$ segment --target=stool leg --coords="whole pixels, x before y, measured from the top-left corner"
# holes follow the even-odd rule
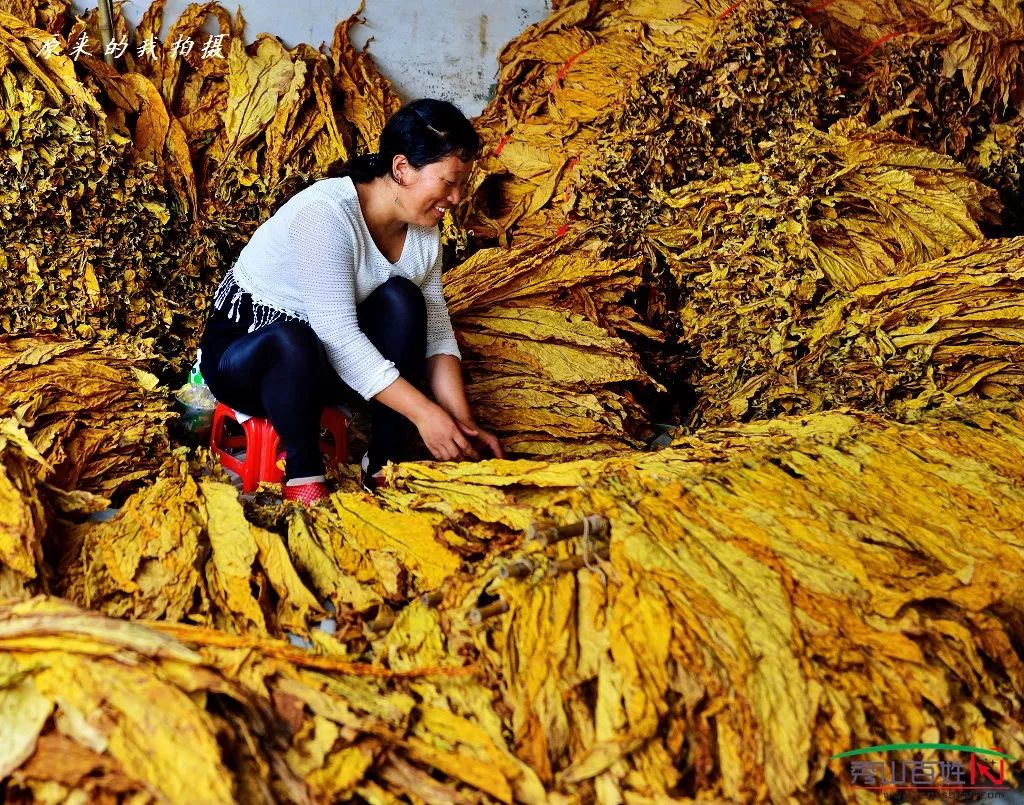
[[[241,473],[244,493],[252,492],[257,488],[261,474],[261,459],[264,437],[261,419],[251,418],[242,423],[246,438],[246,454]]]
[[[329,432],[333,440],[333,445],[329,445],[322,439],[320,444],[321,452],[332,460],[335,464],[340,465],[347,462],[348,458],[347,429],[347,419],[343,413],[334,407],[324,407],[321,418],[321,428]]]
[[[280,448],[280,436],[267,420],[263,438],[263,449],[261,459],[261,479],[270,483],[282,483],[284,473],[278,466],[278,455]]]
[[[213,420],[211,427],[210,442],[211,450],[216,451],[220,445],[220,434],[224,425],[224,413],[221,406],[219,405],[215,408]]]
[[[235,422],[234,413],[230,408],[219,403],[215,410],[213,424],[211,428],[211,452],[220,462],[224,468],[236,473],[240,476],[244,476],[244,463],[228,452],[229,448],[245,445],[246,439],[244,435],[241,439],[241,445],[235,445],[235,439],[225,434],[229,422]]]
[[[348,462],[347,424],[348,423],[343,421],[340,430],[335,433],[335,460],[340,465]]]

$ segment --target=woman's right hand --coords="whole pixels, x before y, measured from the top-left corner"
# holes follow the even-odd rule
[[[415,423],[424,443],[435,459],[445,461],[453,461],[479,458],[478,453],[463,433],[455,419],[436,403],[432,403],[427,410]]]

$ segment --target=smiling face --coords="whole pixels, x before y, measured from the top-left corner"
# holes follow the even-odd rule
[[[466,162],[454,155],[450,155],[441,160],[416,169],[402,156],[395,157],[394,172],[401,180],[399,197],[407,222],[429,227],[436,226],[442,217],[444,211],[457,205],[463,197],[473,162]]]

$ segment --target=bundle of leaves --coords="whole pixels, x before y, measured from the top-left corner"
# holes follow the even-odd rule
[[[156,350],[178,368],[191,362],[214,286],[258,225],[291,193],[323,174],[332,162],[373,146],[386,117],[399,103],[366,54],[353,49],[347,36],[357,16],[340,23],[330,57],[302,44],[289,51],[268,34],[246,45],[241,15],[232,18],[215,2],[190,7],[171,28],[171,40],[190,38],[197,46],[185,56],[157,43],[149,56],[134,57],[134,47],[111,69],[88,44],[100,41],[95,13],[81,19],[66,18],[60,30],[42,31],[11,15],[0,15],[0,118],[0,187],[7,238],[0,253],[0,274],[10,302],[1,322],[7,332],[52,332],[105,339],[116,333],[155,338]],[[141,44],[158,36],[164,2],[158,1],[148,10],[133,38]],[[218,41],[201,30],[211,15],[222,29]],[[70,43],[86,42],[87,51],[74,61],[67,56]],[[128,41],[130,30],[119,14],[114,37]],[[60,51],[48,54],[44,45],[57,34]]]
[[[950,281],[951,307],[942,307],[941,296],[933,299],[935,317],[961,315],[978,304],[998,319],[1000,307],[1019,290],[1013,241],[979,245],[980,223],[999,209],[995,193],[970,178],[961,165],[890,134],[879,134],[844,123],[827,134],[810,129],[787,138],[760,161],[720,170],[713,180],[691,183],[664,199],[664,226],[651,228],[646,235],[663,254],[681,289],[680,340],[689,350],[677,370],[688,373],[700,396],[690,423],[769,417],[787,411],[816,410],[842,404],[875,408],[934,392],[931,355],[920,356],[912,371],[885,361],[872,343],[880,323],[868,309],[856,317],[850,309],[862,288],[876,283],[884,296],[899,294],[911,273],[921,285]],[[943,257],[963,248],[978,257],[985,279],[944,267]],[[1009,359],[1013,355],[1013,335],[996,328],[991,333]],[[987,286],[1001,287],[1001,301],[982,302]],[[974,359],[983,363],[988,348],[979,345]],[[893,319],[882,330],[913,323]]]
[[[119,497],[153,477],[170,455],[168,422],[176,417],[168,396],[149,369],[154,367],[151,345],[123,339],[99,343],[69,340],[49,336],[31,337],[0,337],[0,410],[17,417],[47,464],[38,475],[60,490],[97,496],[102,499],[86,507],[104,508],[103,499]],[[78,508],[70,499],[66,505]]]
[[[1016,116],[1024,99],[1024,13],[1016,3],[967,0],[953,4],[930,3],[923,0],[861,0],[856,3],[821,3],[807,13],[851,68],[851,95],[867,123],[888,127],[928,147],[964,162],[981,180],[997,179],[977,156],[977,148],[1001,126]],[[1018,234],[1023,220],[1018,185],[997,180],[996,185],[1008,210],[1006,234]]]

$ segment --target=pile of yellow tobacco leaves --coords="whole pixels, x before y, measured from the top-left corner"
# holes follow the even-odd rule
[[[147,628],[38,598],[0,612],[5,673],[1,708],[19,740],[6,744],[2,763],[10,785],[50,795],[118,786],[178,802],[201,773],[214,799],[306,801],[360,794],[419,796],[426,801],[636,801],[697,795],[729,801],[821,801],[840,793],[839,766],[830,755],[857,745],[948,739],[1022,753],[1017,717],[1024,696],[1018,576],[1024,569],[1019,525],[1024,515],[1024,406],[975,404],[926,413],[915,425],[898,425],[874,415],[832,412],[710,430],[659,452],[565,463],[511,462],[393,468],[383,503],[359,493],[337,492],[328,507],[287,512],[285,538],[247,523],[229,485],[170,477],[135,495],[111,522],[79,525],[75,542],[89,548],[67,558],[68,596],[110,613],[216,623],[221,631],[155,622]],[[317,606],[311,591],[333,611],[331,634],[313,629],[313,653],[265,637],[264,606],[275,599],[277,623],[297,623]],[[574,523],[596,514],[611,528],[562,540],[530,537],[530,525]]]
[[[0,260],[0,279],[7,301],[0,319],[7,332],[56,332],[71,336],[108,338],[113,332],[156,339],[159,352],[179,366],[192,362],[210,291],[249,236],[287,192],[334,161],[374,141],[397,100],[364,55],[351,48],[347,33],[355,19],[341,23],[329,58],[303,44],[289,51],[268,34],[245,46],[240,15],[233,20],[219,5],[209,3],[190,7],[172,27],[168,39],[188,37],[198,45],[189,56],[174,58],[164,44],[137,59],[135,47],[128,49],[120,71],[102,61],[95,15],[82,22],[65,15],[62,30],[46,32],[0,10],[0,216],[5,234]],[[160,33],[163,2],[158,0],[149,10],[134,37],[141,44]],[[210,38],[201,28],[209,16],[220,24],[222,57],[201,58],[200,49]],[[82,41],[92,54],[69,59],[72,46]],[[63,46],[49,55],[45,49],[54,32]],[[119,16],[115,40],[129,36]]]
[[[83,341],[71,341],[50,337],[1,337],[0,342],[0,405],[5,416],[15,416],[53,472],[48,479],[62,490],[111,497],[153,476],[170,453],[167,425],[176,415],[158,386],[159,380],[145,368],[154,362],[142,343],[122,340],[97,346]]]
[[[612,3],[569,3],[505,48],[498,96],[479,119],[487,144],[473,180],[474,189],[461,224],[477,238],[519,249],[547,248],[574,255],[584,235],[599,258],[634,261],[640,282],[615,301],[633,314],[607,318],[596,304],[584,313],[590,322],[627,341],[652,382],[632,388],[631,395],[656,416],[689,416],[693,424],[708,421],[864,402],[838,385],[802,393],[817,380],[795,377],[786,355],[806,356],[820,346],[812,324],[833,297],[974,244],[1005,222],[998,194],[978,181],[977,172],[873,122],[872,116],[847,101],[853,74],[841,69],[816,16],[772,0],[733,3],[624,1]],[[764,374],[774,375],[779,395],[804,396],[800,405],[749,402],[765,385]],[[993,170],[1012,169],[1013,134],[1007,130],[988,156]],[[493,366],[502,356],[488,345],[477,350],[482,365]],[[581,287],[602,286],[604,271],[595,272]],[[576,301],[553,300],[563,310],[576,312]],[[918,395],[911,387],[884,398]],[[644,54],[636,68],[624,53]],[[669,389],[670,403],[654,392]]]
[[[475,122],[485,141],[465,208],[442,227],[456,260],[444,279],[474,411],[500,435],[514,460],[390,465],[378,496],[362,493],[347,469],[329,501],[309,509],[280,503],[273,488],[242,497],[205,455],[173,447],[168,386],[191,360],[213,286],[251,233],[286,197],[338,159],[372,148],[398,97],[348,35],[360,12],[339,24],[331,48],[285,47],[268,33],[246,43],[243,18],[212,2],[188,6],[148,57],[136,49],[161,31],[164,1],[156,0],[134,32],[115,14],[115,38],[133,43],[112,68],[101,59],[96,14],[79,18],[65,1],[0,0],[0,283],[4,290],[0,362],[0,796],[10,802],[451,802],[455,803],[872,802],[838,754],[861,747],[922,743],[997,748],[1007,756],[1007,784],[1018,780],[1024,747],[1024,238],[1010,185],[1020,174],[1018,8],[999,4],[872,0],[804,6],[773,0],[564,0],[502,51],[496,97]],[[958,751],[905,749],[885,758],[961,760]],[[197,42],[191,54],[170,54],[179,36]],[[656,422],[668,423],[655,449],[645,449]],[[85,35],[93,55],[66,56]]]
[[[959,0],[955,3],[936,3],[925,0],[859,0],[855,3],[828,2],[816,4],[807,15],[836,49],[851,75],[851,97],[866,119],[903,133],[924,145],[963,161],[972,171],[998,189],[1008,207],[1010,221],[1018,231],[1024,220],[1019,177],[1023,155],[1018,146],[1007,147],[1012,139],[1007,130],[1020,130],[1017,114],[1024,95],[1024,13],[1019,4],[1005,1]]]

